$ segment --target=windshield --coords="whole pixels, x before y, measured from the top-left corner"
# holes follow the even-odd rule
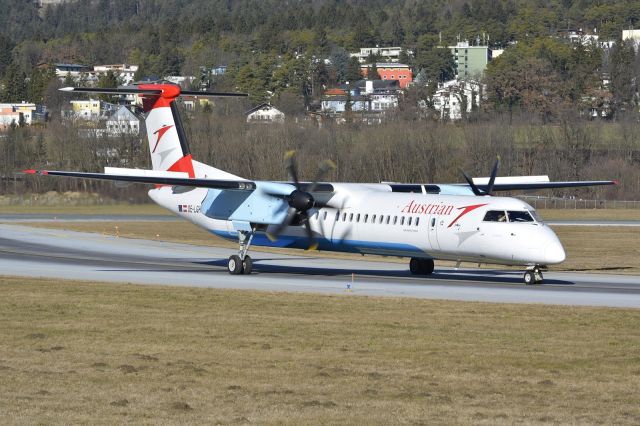
[[[536,222],[543,223],[543,221],[541,217],[537,212],[536,210],[529,210],[529,212],[535,220]]]
[[[509,211],[507,212],[508,214],[509,222],[533,222],[534,220],[530,213],[527,211]]]

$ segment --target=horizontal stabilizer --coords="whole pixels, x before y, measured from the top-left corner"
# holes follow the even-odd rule
[[[153,95],[160,95],[163,91],[160,89],[151,89],[149,84],[144,87],[146,88],[140,88],[136,86],[127,86],[115,88],[97,88],[75,87],[65,87],[58,90],[67,92],[82,93],[108,94],[117,95],[121,94],[125,95],[130,94]],[[247,97],[248,93],[222,92],[204,92],[196,91],[180,90],[179,95],[210,97]]]
[[[208,188],[226,190],[233,190],[252,191],[256,189],[256,182],[237,180],[217,180],[211,179],[189,178],[154,176],[147,176],[120,174],[110,174],[94,173],[59,171],[33,170],[23,170],[24,173],[29,174],[70,177],[101,180],[142,183],[160,185],[178,186]]]

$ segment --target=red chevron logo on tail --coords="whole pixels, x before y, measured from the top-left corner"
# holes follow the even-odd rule
[[[174,127],[174,125],[163,125],[160,129],[156,130],[153,134],[157,134],[158,135],[156,143],[151,153],[155,153],[155,151],[163,135],[172,127]]]

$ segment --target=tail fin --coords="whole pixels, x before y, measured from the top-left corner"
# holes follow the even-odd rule
[[[142,90],[159,90],[161,93],[142,93],[143,109],[147,113],[146,122],[147,135],[152,163],[153,170],[184,172],[188,173],[189,177],[195,177],[192,159],[181,122],[178,113],[175,100],[180,94],[180,87],[172,84],[141,84],[137,87]]]
[[[147,116],[145,120],[153,170],[184,172],[191,178],[195,178],[194,163],[187,142],[184,130],[181,123],[175,102],[176,98],[181,95],[191,95],[205,97],[248,97],[246,93],[203,92],[195,91],[183,91],[179,86],[168,83],[150,83],[146,84],[136,84],[132,86],[115,88],[86,88],[66,87],[59,90],[67,92],[94,93],[102,93],[115,95],[124,94],[138,94],[142,96],[143,102],[143,108]],[[215,173],[217,178],[238,178],[237,176],[206,166]]]

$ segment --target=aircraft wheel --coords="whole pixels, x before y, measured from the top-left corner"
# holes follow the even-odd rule
[[[410,261],[409,266],[411,274],[416,275],[421,274],[422,266],[422,264],[421,259],[415,258],[411,258]]]
[[[422,269],[421,273],[425,275],[430,275],[433,273],[434,269],[434,260],[432,259],[423,259],[422,262]]]
[[[243,267],[243,274],[247,275],[251,274],[252,270],[252,261],[251,257],[247,255],[242,263]]]
[[[530,270],[525,272],[523,277],[525,285],[530,285],[535,284],[536,281],[534,271],[530,271]]]
[[[233,255],[229,257],[228,262],[228,270],[230,274],[235,275],[241,274],[243,270],[243,263],[238,255]]]

